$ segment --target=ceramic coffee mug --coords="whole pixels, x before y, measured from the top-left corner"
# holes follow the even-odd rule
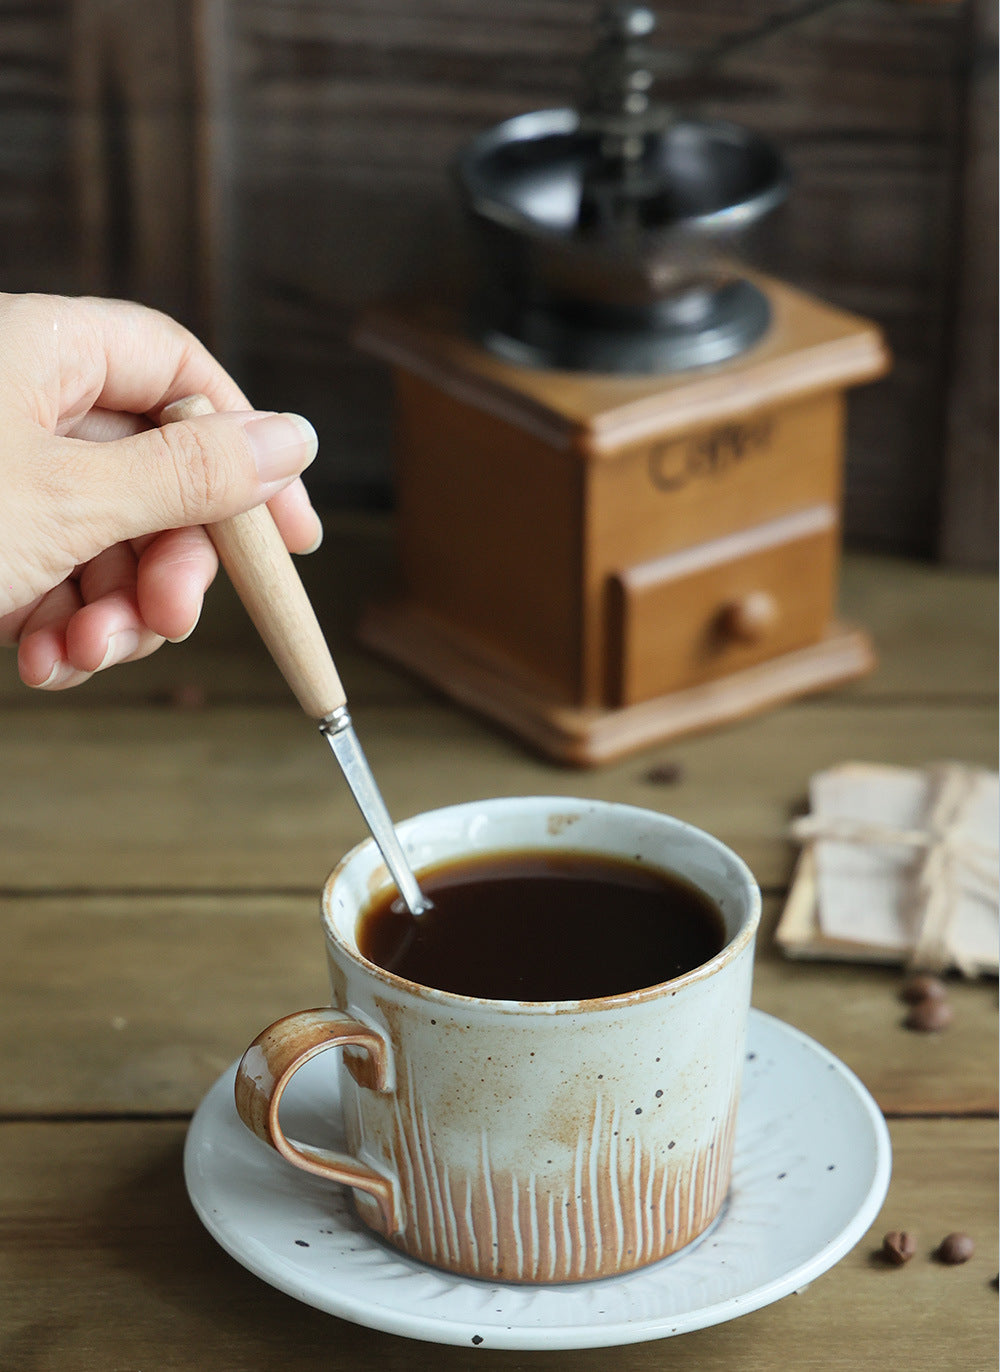
[[[355,939],[359,916],[390,879],[372,840],[362,843],[339,864],[323,890],[322,913],[332,987],[332,1006],[289,1015],[263,1032],[245,1053],[236,1078],[237,1109],[246,1126],[298,1167],[352,1188],[363,1221],[407,1255],[465,1276],[533,1283],[580,1281],[628,1271],[670,1255],[703,1232],[720,1211],[729,1183],[760,900],[758,888],[744,863],[718,840],[673,818],[625,805],[561,798],[510,798],[461,805],[417,816],[397,828],[414,870],[476,853],[538,848],[592,852],[634,858],[685,877],[713,899],[724,918],[726,944],[712,960],[671,981],[598,1000],[550,1002],[483,1000],[414,984],[366,960]],[[338,1065],[348,1153],[286,1138],[279,1119],[282,1094],[297,1068],[317,1054],[332,1048],[331,1071]],[[607,939],[615,938],[615,910],[607,910]]]

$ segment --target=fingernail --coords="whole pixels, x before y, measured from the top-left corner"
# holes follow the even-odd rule
[[[111,635],[104,657],[96,670],[102,670],[129,657],[139,646],[139,635],[135,630],[124,629]]]
[[[178,637],[168,638],[168,642],[175,644],[182,643],[191,637],[198,625],[202,611],[200,607],[198,613],[189,629]]]
[[[68,679],[75,671],[71,664],[58,660],[53,666],[47,678],[36,685],[33,689],[44,689],[56,687]]]
[[[243,425],[250,444],[260,479],[266,483],[297,475],[313,461],[318,451],[318,436],[309,421],[299,415],[284,413],[253,419]]]
[[[322,544],[324,535],[324,530],[321,522],[318,516],[316,516],[317,535],[312,543],[307,547],[301,550],[301,555],[308,555],[316,552]]]

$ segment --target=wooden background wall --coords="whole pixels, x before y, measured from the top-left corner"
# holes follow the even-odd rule
[[[517,112],[573,101],[576,64],[590,42],[591,0],[148,0],[0,0],[0,287],[127,295],[169,310],[207,338],[260,406],[299,409],[314,419],[323,443],[311,485],[327,501],[386,504],[391,500],[388,378],[349,343],[352,323],[366,303],[415,289],[454,290],[465,279],[465,242],[447,168],[454,151],[471,134]],[[996,556],[996,35],[993,0],[919,4],[896,0],[842,0],[727,61],[723,80],[688,92],[694,110],[747,123],[778,141],[795,173],[792,200],[772,227],[769,264],[789,281],[880,322],[897,359],[891,378],[852,394],[846,513],[847,539],[857,546],[971,564],[992,564]],[[659,42],[689,48],[795,7],[789,0],[658,0]]]

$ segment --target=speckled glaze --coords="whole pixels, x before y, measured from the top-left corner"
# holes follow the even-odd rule
[[[728,942],[716,958],[678,979],[624,995],[578,1002],[487,1001],[413,985],[364,959],[354,939],[358,916],[389,877],[370,840],[349,853],[325,884],[322,906],[333,1005],[287,1017],[263,1032],[245,1054],[235,1084],[238,1110],[246,1125],[299,1167],[353,1187],[358,1212],[369,1226],[410,1256],[458,1274],[508,1282],[549,1283],[593,1279],[638,1268],[684,1247],[715,1219],[728,1188],[760,899],[746,866],[719,841],[675,819],[633,807],[564,798],[515,798],[468,804],[426,814],[397,826],[414,869],[472,852],[543,846],[631,856],[687,876],[715,899],[725,918]],[[337,1045],[347,1156],[285,1138],[279,1119],[280,1096],[299,1065]],[[608,939],[615,937],[614,910],[608,910]]]

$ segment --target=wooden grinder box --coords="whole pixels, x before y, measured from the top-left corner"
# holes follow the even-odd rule
[[[356,342],[393,366],[396,403],[395,471],[402,592],[393,604],[369,607],[361,626],[362,641],[561,762],[587,765],[861,675],[875,662],[866,633],[836,621],[846,387],[882,375],[890,359],[877,327],[774,281],[761,281],[774,315],[766,337],[743,356],[718,367],[658,376],[625,376],[523,368],[503,361],[464,337],[455,317],[433,307],[375,314],[363,321]]]

